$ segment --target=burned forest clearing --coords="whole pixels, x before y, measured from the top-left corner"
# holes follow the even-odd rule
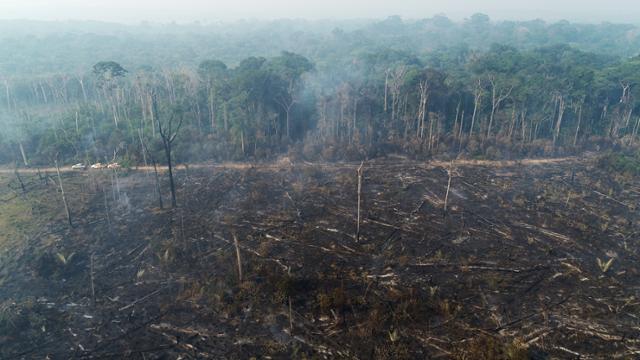
[[[606,171],[592,159],[565,159],[560,161],[472,162],[416,162],[397,157],[364,162],[359,176],[360,163],[292,163],[288,161],[241,166],[181,167],[176,173],[178,207],[170,208],[168,186],[161,175],[162,209],[159,205],[153,171],[118,170],[62,172],[61,176],[71,216],[69,227],[56,173],[0,173],[0,287],[0,358],[98,359],[109,358],[165,359],[333,358],[384,359],[443,358],[465,359],[610,358],[630,359],[640,357],[640,290],[637,205],[640,198],[640,178]]]

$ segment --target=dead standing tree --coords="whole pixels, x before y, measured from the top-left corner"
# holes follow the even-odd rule
[[[360,234],[361,212],[361,195],[362,185],[363,169],[364,161],[362,161],[357,171],[357,187],[358,185],[357,194],[357,221],[356,238],[356,242],[359,242],[360,238]]]
[[[56,153],[55,163],[57,174],[61,195],[64,205],[67,218],[69,226],[73,227],[71,214],[65,194],[62,178],[58,162],[58,156]]]
[[[182,113],[178,108],[174,108],[164,124],[157,109],[157,101],[155,95],[153,98],[153,103],[154,113],[156,114],[157,118],[158,129],[161,137],[166,157],[170,183],[171,197],[171,203],[173,208],[177,207],[175,184],[173,176],[172,151],[172,145],[176,138],[183,123],[184,117]],[[179,119],[177,125],[175,124],[177,116]]]
[[[513,85],[507,88],[507,86],[501,87],[497,80],[495,76],[491,76],[488,80],[491,90],[491,111],[487,131],[486,138],[490,138],[492,127],[494,123],[494,118],[502,103],[509,98],[513,89]]]
[[[446,217],[447,213],[448,202],[451,185],[453,173],[453,169],[454,163],[452,160],[450,166],[447,171],[448,175],[448,181],[446,193],[444,201],[443,214],[444,217]]]
[[[157,161],[156,161],[154,156],[153,155],[149,150],[146,143],[143,141],[143,137],[140,133],[140,140],[142,144],[144,153],[148,154],[149,157],[153,165],[154,172],[155,178],[155,190],[158,196],[159,206],[160,209],[163,209],[163,204],[162,195],[159,178],[157,166]]]

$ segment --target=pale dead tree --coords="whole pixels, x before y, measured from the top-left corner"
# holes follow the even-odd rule
[[[428,149],[431,150],[435,148],[436,152],[439,145],[439,141],[443,131],[443,127],[442,114],[430,112],[429,115],[429,136]],[[435,128],[435,136],[434,133],[434,126]]]
[[[558,138],[560,133],[561,126],[566,108],[566,102],[564,97],[560,94],[556,96],[558,109],[557,112],[557,118],[555,122],[555,127],[553,135],[553,146],[555,147]]]
[[[522,145],[526,140],[526,133],[527,125],[526,121],[527,121],[528,110],[525,106],[520,112],[518,116],[518,121],[520,125],[521,131],[522,141]]]
[[[356,242],[359,242],[360,236],[361,209],[361,193],[362,187],[363,167],[364,161],[362,161],[357,171],[357,219],[356,238]]]
[[[512,109],[511,123],[510,123],[507,135],[508,140],[511,141],[516,124],[518,116],[517,108],[517,104],[514,102]]]
[[[510,97],[513,87],[505,88],[504,87],[499,89],[499,84],[496,83],[496,79],[494,76],[490,76],[488,80],[491,88],[492,104],[487,131],[487,138],[489,138],[491,134],[492,126],[494,121],[495,115],[503,102]]]
[[[141,152],[143,157],[143,161],[145,168],[148,167],[147,155],[146,153],[144,141],[143,136],[143,132],[142,128],[138,128],[138,130],[137,132],[141,147]]]
[[[95,295],[94,276],[94,261],[95,253],[92,253],[90,259],[90,285],[92,297],[92,304],[94,307],[96,302]]]
[[[168,95],[168,99],[171,104],[174,104],[176,101],[176,90],[174,78],[173,73],[169,70],[164,69],[161,73],[162,79],[165,83],[165,88],[167,91]]]
[[[7,106],[7,110],[11,110],[11,87],[8,79],[4,78],[3,81],[5,86],[5,90]]]
[[[88,101],[88,97],[84,81],[84,75],[80,74],[75,76],[78,83],[80,86],[83,98],[83,100],[86,104]]]
[[[430,93],[430,86],[428,80],[424,79],[419,82],[419,95],[418,120],[418,124],[419,122],[417,137],[421,139],[424,137],[424,133],[425,123],[427,112],[427,105]]]
[[[349,139],[350,144],[352,139],[351,137],[352,133],[351,125],[352,121],[347,118],[348,109],[352,102],[351,101],[353,90],[349,83],[345,82],[340,85],[337,92],[337,99],[339,102],[339,111],[340,111],[337,129],[345,129],[346,132],[344,136]]]
[[[447,172],[448,174],[448,181],[446,193],[444,203],[444,214],[446,217],[447,212],[448,202],[451,185],[453,173],[453,169],[454,163],[455,162],[451,161],[450,166]]]
[[[460,119],[460,123],[459,125],[457,137],[459,142],[461,142],[463,132],[465,115],[465,111],[463,108],[461,114]]]
[[[290,139],[290,117],[292,108],[298,103],[297,90],[294,81],[289,81],[287,91],[283,93],[276,97],[276,101],[280,106],[285,113],[285,130],[287,139]]]
[[[622,93],[621,98],[619,102],[625,104],[629,103],[630,102],[631,94],[630,89],[631,85],[628,82],[624,81],[620,81],[620,85],[622,88]]]
[[[64,189],[63,182],[58,162],[58,156],[57,154],[54,160],[56,168],[59,186],[61,193],[61,195],[63,202],[69,226],[73,228],[72,218],[69,206],[66,197]]]
[[[391,73],[391,77],[389,85],[392,99],[391,100],[391,119],[393,125],[399,114],[400,108],[402,87],[405,81],[405,78],[407,74],[407,67],[403,65],[396,67],[396,69]]]
[[[632,134],[630,141],[630,146],[633,145],[634,141],[638,134],[638,130],[640,126],[640,117],[637,117],[637,118]]]
[[[577,144],[578,139],[580,130],[581,129],[582,115],[582,110],[584,102],[584,96],[578,103],[574,104],[574,110],[577,114],[578,120],[574,137],[573,146],[575,147]]]
[[[29,163],[23,144],[22,139],[23,138],[19,137],[18,142],[19,149],[22,157],[23,162],[25,167],[29,167]],[[29,116],[26,112],[23,112],[23,121],[28,122],[29,120]]]
[[[521,114],[521,129],[522,133],[521,134],[522,139],[521,140],[521,145],[525,146],[523,145],[526,143],[527,137],[527,121],[526,123],[527,115],[527,110],[525,109]]]
[[[388,91],[389,77],[391,69],[386,69],[385,72],[385,76],[384,95],[384,112],[386,113],[388,110]]]
[[[457,135],[458,145],[458,153],[461,153],[463,141],[462,140],[464,124],[465,114],[465,110],[463,109],[461,114],[460,125],[459,130]]]
[[[478,79],[476,84],[474,88],[474,107],[471,122],[469,133],[469,137],[471,138],[473,134],[473,130],[474,128],[479,107],[480,107],[483,94],[482,83],[481,79]]]
[[[457,134],[459,131],[459,125],[458,120],[459,122],[459,117],[461,109],[462,102],[459,100],[456,110],[454,124],[452,131],[455,140],[456,138],[457,140]]]
[[[357,92],[356,91],[353,101],[353,107],[352,128],[353,130],[352,135],[353,141],[356,142],[356,134],[360,135],[359,134],[357,127],[357,123],[358,107],[359,97]]]
[[[79,136],[79,112],[77,109],[75,112],[75,122],[76,136]]]
[[[439,126],[439,117],[434,116],[434,113],[430,113],[429,116],[429,133],[428,150],[432,150],[434,146],[434,140],[438,140],[434,138],[433,132],[434,124],[434,119],[438,122],[435,126]],[[438,129],[438,134],[439,132],[439,128]]]
[[[242,265],[240,248],[239,243],[237,236],[233,233],[234,244],[236,252],[237,267],[238,275],[238,280],[240,284],[242,283],[243,279]]]
[[[40,81],[38,82],[41,94],[43,98],[45,104],[49,103],[48,102],[48,98],[44,88],[44,84]]]
[[[633,98],[631,92],[631,85],[625,81],[621,81],[620,83],[623,92],[620,101],[623,107],[622,112],[622,122],[624,122],[624,128],[628,129],[630,121],[632,116],[633,110]]]
[[[106,191],[106,189],[103,185],[102,189],[103,195],[103,203],[105,211],[105,216],[107,223],[108,227],[111,228],[111,222],[109,214],[109,209]]]

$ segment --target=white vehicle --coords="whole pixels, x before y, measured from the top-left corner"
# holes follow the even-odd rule
[[[90,166],[92,167],[90,168],[95,169],[102,169],[106,167],[107,166],[101,163],[96,163]]]
[[[109,169],[120,169],[121,167],[122,166],[117,163],[111,163],[106,167]]]
[[[85,170],[87,168],[86,165],[82,164],[83,163],[80,163],[73,165],[71,168],[75,170]]]

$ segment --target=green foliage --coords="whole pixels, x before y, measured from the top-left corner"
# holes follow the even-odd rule
[[[565,22],[549,24],[539,21],[497,23],[480,13],[467,20],[458,24],[441,16],[412,22],[394,16],[380,22],[344,23],[340,27],[293,21],[284,28],[272,24],[248,30],[241,26],[207,29],[199,27],[171,28],[162,36],[133,27],[127,35],[111,35],[99,38],[83,33],[72,39],[62,36],[56,44],[71,42],[64,62],[35,56],[42,50],[59,51],[38,40],[26,37],[24,46],[17,46],[16,40],[0,39],[0,72],[11,75],[3,77],[4,89],[0,93],[0,164],[21,161],[21,147],[34,165],[48,165],[56,153],[63,162],[119,162],[131,165],[163,159],[158,134],[158,118],[185,119],[175,146],[177,161],[267,159],[299,148],[306,158],[352,159],[398,152],[422,158],[433,155],[502,157],[532,155],[560,155],[591,144],[600,147],[632,143],[638,133],[636,89],[640,84],[640,59],[619,57],[640,43],[635,27],[610,24],[587,26]],[[88,58],[74,53],[81,45],[98,49]],[[3,49],[14,57],[3,60]],[[15,58],[22,58],[25,64],[15,64]],[[152,99],[157,101],[157,110],[151,106]],[[291,27],[310,31],[297,33]],[[99,58],[119,60],[96,62]],[[24,65],[41,61],[36,67]]]
[[[620,153],[609,152],[598,159],[598,166],[606,171],[636,176],[640,174],[640,154],[628,155]]]

